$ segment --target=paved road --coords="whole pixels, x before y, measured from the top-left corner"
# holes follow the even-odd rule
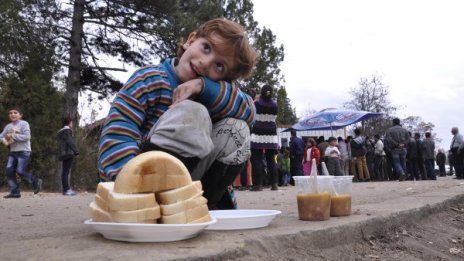
[[[282,215],[278,216],[269,227],[259,229],[232,231],[205,231],[195,238],[183,241],[167,243],[130,243],[107,240],[83,223],[88,217],[87,206],[94,198],[94,193],[82,193],[74,197],[65,197],[58,194],[44,193],[35,196],[24,191],[22,199],[0,199],[0,256],[2,260],[126,260],[213,259],[224,259],[240,256],[245,257],[256,254],[260,251],[275,250],[289,245],[278,243],[295,240],[307,240],[312,242],[314,238],[323,235],[331,235],[327,239],[317,241],[317,247],[328,247],[324,244],[342,243],[350,237],[352,233],[357,233],[362,228],[364,233],[373,233],[381,227],[415,216],[424,216],[457,202],[464,202],[464,181],[445,176],[437,181],[373,182],[353,184],[353,215],[346,217],[332,218],[327,221],[319,222],[299,221],[296,202],[296,189],[292,187],[283,187],[278,191],[267,190],[260,192],[236,191],[240,209],[277,209],[282,211]]]

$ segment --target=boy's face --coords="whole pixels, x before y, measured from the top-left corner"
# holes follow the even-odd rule
[[[336,140],[332,140],[328,143],[332,146],[336,146],[337,145],[337,141]]]
[[[12,122],[16,121],[20,119],[21,119],[22,116],[21,113],[16,110],[10,110],[9,113],[9,117]]]
[[[195,33],[191,33],[187,41],[183,46],[185,51],[181,57],[178,64],[175,68],[175,72],[182,82],[185,82],[203,76],[215,81],[222,80],[226,78],[230,75],[232,70],[236,65],[232,55],[226,55],[218,53],[218,51],[213,49],[213,44],[205,38],[197,38]],[[212,35],[212,39],[217,43],[221,43],[222,39],[218,36]]]

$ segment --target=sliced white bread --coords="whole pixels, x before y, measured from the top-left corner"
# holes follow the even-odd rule
[[[158,219],[161,217],[160,212],[160,208],[161,207],[157,206],[156,207],[140,209],[136,210],[126,211],[116,211],[110,210],[110,215],[113,222],[128,223],[156,223],[156,219]]]
[[[135,210],[154,207],[158,205],[156,201],[154,193],[144,193],[130,194],[118,193],[114,192],[114,182],[103,182],[98,184],[97,189],[96,197],[95,201],[99,207],[107,211],[112,210],[126,211]]]
[[[161,214],[165,216],[173,215],[186,210],[191,209],[204,204],[207,204],[207,199],[202,196],[203,191],[198,193],[198,194],[191,198],[171,204],[166,204],[168,205],[162,204],[160,205],[161,209]]]
[[[198,219],[194,220],[188,223],[192,224],[201,223],[205,223],[211,221],[211,218],[209,214],[206,215]]]
[[[127,194],[112,192],[109,195],[107,202],[108,202],[108,206],[110,210],[121,211],[127,211],[150,208],[158,207],[158,203],[156,202],[154,193],[147,193]]]
[[[100,195],[96,194],[95,197],[95,202],[98,207],[108,212],[109,211],[108,202],[101,197]]]
[[[95,202],[91,202],[89,206],[89,214],[93,222],[112,222],[112,219],[109,213],[98,206]]]
[[[99,195],[102,199],[106,201],[107,200],[110,193],[111,192],[114,190],[114,182],[101,182],[97,184],[96,195]]]
[[[114,187],[114,192],[121,193],[130,193],[153,192],[163,191],[180,187],[190,184],[192,181],[189,172],[183,163],[178,159],[167,153],[159,151],[150,151],[138,155],[125,164],[118,175]]]
[[[206,204],[204,204],[191,209],[189,209],[185,211],[172,215],[166,216],[161,216],[160,223],[167,224],[184,224],[189,223],[193,221],[208,215],[208,208]]]
[[[167,205],[186,200],[193,197],[199,193],[202,192],[202,186],[200,181],[195,181],[185,186],[179,187],[178,188],[156,193],[156,198],[159,203],[160,204]]]
[[[95,202],[91,202],[89,206],[89,214],[93,222],[107,222],[130,223],[157,223],[157,221],[160,217],[160,210],[159,206],[148,208],[130,211],[106,211],[99,207]]]

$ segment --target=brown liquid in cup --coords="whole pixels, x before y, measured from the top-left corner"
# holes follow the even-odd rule
[[[307,193],[297,194],[297,200],[299,217],[301,220],[316,221],[321,221],[330,219],[331,200],[331,196],[329,192],[324,192],[322,193],[313,193],[311,194]]]
[[[330,216],[334,217],[341,216],[347,216],[351,214],[351,204],[352,200],[351,195],[347,194],[342,194],[344,195],[338,195],[336,196],[332,195],[331,200],[331,207]]]

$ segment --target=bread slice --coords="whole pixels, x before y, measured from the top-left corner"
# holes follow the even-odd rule
[[[108,222],[131,223],[157,223],[157,221],[160,217],[160,210],[159,206],[154,207],[130,211],[106,211],[99,207],[94,201],[89,204],[89,214],[93,222]]]
[[[99,207],[107,211],[112,210],[127,211],[154,207],[158,205],[156,201],[154,193],[146,193],[128,194],[118,193],[114,192],[114,182],[103,182],[98,184],[97,188],[97,192],[95,201]]]
[[[166,216],[161,216],[160,223],[167,224],[186,224],[203,217],[209,214],[207,205],[203,204],[192,209],[189,209],[185,211],[172,215]]]
[[[96,195],[99,195],[102,199],[106,201],[107,200],[110,193],[111,192],[114,190],[114,182],[101,182],[97,184]]]
[[[195,181],[185,186],[180,187],[166,191],[156,193],[156,198],[159,203],[165,205],[167,205],[186,200],[193,197],[199,193],[202,192],[202,186],[200,181]]]
[[[173,215],[184,211],[190,209],[192,209],[201,205],[206,205],[207,203],[207,199],[202,196],[202,192],[199,192],[198,194],[193,197],[186,200],[177,202],[172,204],[165,205],[161,204],[160,206],[161,208],[161,214],[165,216]]]
[[[121,193],[157,192],[176,188],[188,185],[192,182],[189,172],[183,163],[178,159],[167,153],[159,151],[149,151],[138,155],[126,163],[122,168],[115,182],[114,188],[114,192]]]
[[[192,224],[201,223],[205,223],[211,221],[211,218],[209,214],[207,215],[206,215],[198,219],[194,220],[188,223]]]
[[[110,210],[110,215],[113,221],[113,222],[128,223],[156,223],[156,219],[158,219],[161,217],[160,212],[160,208],[161,207],[157,206],[156,207],[140,209],[136,210],[128,211],[116,211]],[[147,221],[152,221],[150,222]]]
[[[95,202],[91,202],[89,206],[89,214],[93,222],[112,222],[112,219],[109,213],[98,206]]]
[[[108,197],[108,206],[110,210],[119,211],[128,211],[149,208],[158,207],[158,203],[156,202],[154,193],[147,193],[127,194],[111,192]]]
[[[95,202],[97,206],[107,212],[109,211],[109,209],[107,201],[103,199],[100,195],[96,194],[98,195],[95,195]]]

